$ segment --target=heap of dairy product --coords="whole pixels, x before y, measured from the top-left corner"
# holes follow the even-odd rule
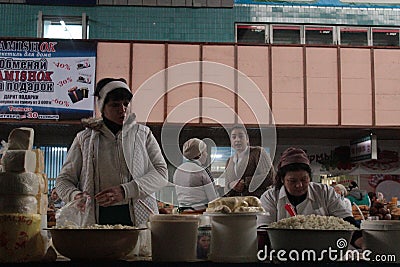
[[[251,196],[246,196],[242,197],[236,196],[238,197],[222,197],[214,200],[208,203],[208,207],[206,212],[211,213],[236,213],[257,212],[264,212],[264,210],[261,206],[261,202],[257,197]]]
[[[298,215],[291,217],[282,219],[276,222],[272,223],[268,226],[272,228],[285,229],[297,229],[320,230],[358,230],[355,226],[346,221],[341,218],[333,216],[325,216],[312,214],[310,215]]]
[[[47,227],[48,185],[47,177],[44,171],[44,157],[43,152],[39,149],[33,149],[34,131],[32,128],[21,127],[13,129],[9,135],[6,149],[3,153],[1,158],[0,187],[0,262],[20,262],[39,261],[45,254],[48,247],[48,240],[47,231],[42,229]]]
[[[52,228],[55,229],[127,229],[132,230],[139,229],[138,227],[134,226],[120,225],[122,224],[110,225],[109,224],[103,225],[95,224],[84,226],[78,226],[75,224],[69,224],[71,225],[59,226]]]

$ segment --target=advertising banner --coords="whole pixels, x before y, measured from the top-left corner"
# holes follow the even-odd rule
[[[96,56],[96,42],[80,40],[24,40],[0,39],[0,119],[7,119],[24,120],[28,119],[41,120],[79,120],[85,117],[92,117],[94,110],[94,91]]]

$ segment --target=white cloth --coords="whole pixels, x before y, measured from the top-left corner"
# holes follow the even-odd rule
[[[241,161],[245,158],[247,159],[248,157],[249,149],[248,145],[245,150],[239,153],[235,153],[233,157],[233,161],[235,173],[238,176],[240,176],[240,174],[238,174],[238,166],[239,166]],[[236,183],[238,181],[237,179]]]
[[[345,207],[349,210],[352,211],[352,204],[349,199],[346,199],[348,198],[342,196],[341,198],[344,202]]]
[[[201,166],[200,162],[196,160],[197,161],[189,161],[182,164],[177,168],[174,174],[173,179],[175,185],[177,196],[178,202],[180,207],[191,207],[195,209],[203,209],[207,206],[204,205],[217,198],[217,194],[210,176],[205,169]]]
[[[252,147],[248,146],[246,150],[241,153],[238,159],[237,167],[235,166],[234,159],[235,155],[228,159],[226,168],[223,174],[219,178],[225,179],[224,194],[228,193],[237,183],[241,179],[245,172],[248,166],[256,166],[252,175],[252,180],[259,181],[264,181],[269,175],[273,176],[274,171],[270,157],[267,153],[264,148],[258,147]],[[260,157],[256,160],[252,160],[250,154],[251,147],[254,152],[256,148],[260,149]]]
[[[125,201],[129,202],[132,222],[137,226],[146,223],[151,212],[144,205],[148,206],[154,213],[158,213],[158,209],[154,194],[168,183],[167,178],[167,166],[157,142],[155,138],[148,127],[136,123],[134,114],[130,114],[124,123],[122,139],[117,139],[113,143],[116,147],[114,152],[121,153],[120,158],[126,160],[118,163],[123,166],[120,172],[121,185],[125,193]],[[72,201],[76,195],[84,191],[88,192],[92,196],[100,191],[100,170],[101,170],[101,180],[110,179],[116,182],[115,166],[112,168],[103,168],[113,162],[116,164],[115,159],[116,155],[112,154],[105,150],[100,145],[100,139],[104,138],[105,126],[102,120],[98,120],[86,129],[78,133],[73,142],[68,152],[67,158],[56,180],[57,191],[61,199],[66,202]],[[93,200],[89,212],[88,223],[91,224],[98,222],[98,213],[99,207],[94,205]],[[127,170],[129,170],[130,175],[126,174]]]
[[[127,166],[124,159],[122,149],[122,133],[121,131],[114,135],[107,127],[103,127],[98,130],[100,131],[99,138],[99,145],[102,151],[107,151],[107,153],[98,153],[98,162],[108,162],[108,164],[99,164],[97,168],[99,179],[99,192],[110,187],[122,184],[129,182],[130,178],[130,174]],[[127,198],[123,202],[117,203],[114,205],[128,204],[129,202]]]
[[[342,218],[352,216],[351,209],[350,211],[346,208],[344,203],[331,186],[318,183],[310,182],[306,199],[296,206],[297,214],[305,215],[309,215],[313,214],[325,216],[334,216]],[[269,224],[273,222],[281,220],[281,219],[291,217],[285,208],[285,204],[290,203],[285,190],[284,185],[277,191],[274,187],[266,191],[260,198],[262,206],[269,215],[260,217],[258,219],[258,224]]]

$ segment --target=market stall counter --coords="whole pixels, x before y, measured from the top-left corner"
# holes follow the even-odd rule
[[[24,263],[2,264],[0,266],[11,266],[48,267],[53,266],[51,267],[82,266],[88,267],[95,266],[112,266],[131,267],[170,266],[179,267],[183,266],[188,267],[210,267],[217,266],[215,267],[236,266],[248,266],[252,267],[271,266],[283,267],[288,266],[308,266],[312,267],[316,266],[321,267],[330,267],[335,266],[346,267],[350,267],[381,266],[383,263],[373,262],[368,263],[364,262],[354,262],[322,263],[318,262],[298,263],[266,263],[262,262],[252,263],[217,263],[208,261],[186,262],[156,262],[146,259],[139,259],[132,261],[102,261],[80,262],[68,261],[60,259],[55,262],[38,262]],[[388,263],[383,266],[399,266],[398,264]]]

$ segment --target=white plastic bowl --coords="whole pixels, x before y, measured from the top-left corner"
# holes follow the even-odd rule
[[[188,262],[196,260],[196,255],[197,233],[200,219],[199,215],[168,214],[150,215],[151,240],[152,244],[152,260],[158,262]]]
[[[257,262],[257,215],[260,213],[248,213],[244,212],[242,213],[230,213],[226,214],[218,213],[208,213],[211,219],[211,242],[209,259],[214,262],[221,262],[242,263]]]

